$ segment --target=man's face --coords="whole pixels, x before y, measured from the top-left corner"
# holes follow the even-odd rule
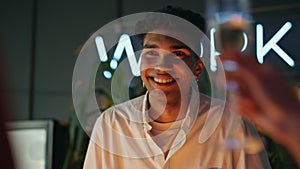
[[[144,39],[141,62],[141,77],[145,85],[149,92],[156,89],[163,91],[167,97],[170,97],[174,99],[179,99],[180,94],[188,93],[190,88],[192,79],[198,76],[202,72],[203,68],[203,64],[200,60],[196,58],[192,51],[185,45],[179,41],[175,39],[163,35],[155,34],[147,34]]]

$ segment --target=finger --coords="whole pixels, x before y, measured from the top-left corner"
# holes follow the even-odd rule
[[[264,70],[262,65],[258,65],[252,62],[249,58],[249,64],[245,64],[245,62],[239,62],[238,71],[238,77],[241,84],[242,89],[248,92],[249,97],[253,99],[251,100],[262,110],[263,110],[276,120],[282,118],[283,114],[282,113],[282,108],[286,106],[281,104],[286,101],[292,99],[284,91],[282,87],[284,82],[280,81],[278,83],[277,79],[271,81],[267,81],[270,77],[271,72],[267,75],[264,73],[259,73]],[[298,103],[293,103],[296,104]]]

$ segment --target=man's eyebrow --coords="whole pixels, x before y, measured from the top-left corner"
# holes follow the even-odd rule
[[[144,47],[142,48],[158,48],[158,46],[154,44],[146,44],[142,46]]]
[[[184,45],[175,45],[170,47],[172,48],[170,49],[186,49],[190,50],[190,48],[188,46]]]
[[[170,47],[172,48],[170,49],[186,49],[190,50],[190,48],[188,46],[184,45],[175,45]],[[143,48],[158,48],[158,45],[152,44],[147,44],[143,45]]]

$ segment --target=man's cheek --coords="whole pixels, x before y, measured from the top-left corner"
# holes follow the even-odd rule
[[[155,67],[155,63],[147,61],[148,60],[144,60],[143,62],[142,60],[140,67],[140,71],[142,71],[153,68]]]

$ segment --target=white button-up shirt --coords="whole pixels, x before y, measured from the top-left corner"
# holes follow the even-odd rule
[[[107,110],[98,118],[94,127],[85,160],[84,169],[180,169],[269,169],[270,167],[265,151],[262,151],[258,154],[246,154],[242,149],[231,150],[225,149],[220,146],[220,142],[224,140],[227,130],[229,112],[223,110],[224,103],[219,100],[212,99],[204,95],[198,96],[192,95],[188,110],[186,116],[182,121],[179,129],[171,144],[167,157],[164,156],[164,152],[159,145],[155,142],[153,137],[163,137],[161,134],[151,136],[150,131],[153,127],[149,124],[151,121],[146,110],[147,96],[142,96],[112,107]],[[239,138],[244,138],[246,130],[249,126],[244,124],[242,119],[236,129]]]

